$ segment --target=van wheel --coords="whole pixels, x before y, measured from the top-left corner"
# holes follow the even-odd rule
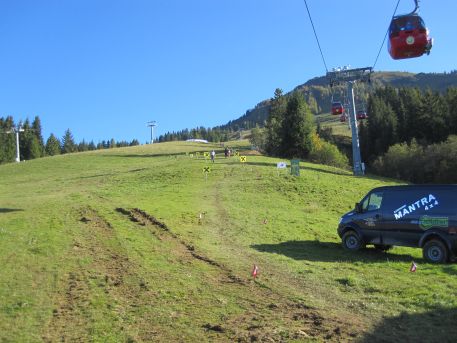
[[[432,240],[427,241],[423,247],[423,258],[432,263],[445,263],[448,259],[448,252],[446,247],[444,243],[440,240],[436,239],[432,239]]]
[[[375,243],[374,247],[376,250],[383,251],[387,251],[391,249],[392,249],[393,246],[392,245],[376,244]]]
[[[364,244],[355,231],[350,230],[345,233],[342,238],[342,243],[343,247],[345,250],[356,251],[362,248],[363,248]]]

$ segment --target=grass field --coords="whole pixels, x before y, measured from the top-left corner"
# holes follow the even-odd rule
[[[241,141],[231,144],[248,157],[244,165],[235,157],[224,159],[221,147],[178,142],[64,155],[0,166],[0,342],[254,342],[344,341],[367,342],[414,341],[453,342],[457,339],[457,264],[431,265],[422,260],[421,250],[397,247],[385,254],[371,249],[351,254],[343,250],[336,232],[339,217],[373,187],[397,182],[373,177],[355,177],[345,170],[301,162],[301,177],[293,177],[285,170],[276,170],[277,159],[267,158],[247,150],[248,142]],[[213,148],[219,149],[215,164],[185,154],[208,151]],[[259,276],[254,280],[250,274],[254,264],[259,267]],[[412,261],[419,265],[416,273],[408,272]],[[212,167],[205,178],[204,166]]]
[[[344,122],[340,122],[340,115],[333,115],[329,113],[325,114],[315,115],[316,121],[320,123],[322,128],[332,128],[332,134],[338,136],[344,136],[351,137],[351,130],[348,121]]]

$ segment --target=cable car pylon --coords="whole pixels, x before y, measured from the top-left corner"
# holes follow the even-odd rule
[[[350,107],[348,110],[351,128],[352,136],[353,167],[354,175],[359,176],[364,175],[364,170],[361,158],[360,147],[358,133],[354,92],[354,86],[355,82],[369,82],[373,67],[366,67],[364,68],[358,68],[354,69],[342,68],[334,69],[326,74],[328,80],[331,87],[332,86],[338,84],[342,84],[346,83],[347,89],[347,94],[349,99]]]

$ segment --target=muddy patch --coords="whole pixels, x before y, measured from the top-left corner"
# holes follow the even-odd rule
[[[116,211],[128,217],[133,222],[139,225],[147,227],[154,236],[160,240],[166,239],[173,240],[189,255],[195,260],[198,260],[220,269],[227,274],[227,278],[233,282],[236,279],[240,283],[242,280],[233,276],[231,271],[223,265],[212,259],[200,252],[197,252],[195,246],[185,241],[177,235],[164,223],[160,221],[153,216],[138,208],[128,210],[121,208],[117,208]]]
[[[126,316],[133,315],[138,307],[146,305],[154,305],[155,294],[149,289],[146,281],[136,274],[137,267],[128,257],[117,240],[115,232],[111,224],[91,208],[83,208],[79,214],[79,221],[84,224],[82,233],[74,241],[70,254],[75,255],[84,263],[77,262],[77,268],[69,272],[61,282],[61,289],[55,297],[53,314],[50,322],[44,330],[42,337],[45,342],[90,342],[93,322],[91,315],[91,303],[99,298],[107,298],[107,313],[112,316],[118,307],[123,312],[118,315]],[[136,339],[140,340],[153,339],[155,330],[148,325],[147,318],[136,318],[137,323],[141,329],[136,332]]]

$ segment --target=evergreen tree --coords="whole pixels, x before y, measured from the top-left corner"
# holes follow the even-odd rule
[[[61,147],[60,142],[57,137],[53,134],[51,133],[49,137],[46,142],[45,149],[46,154],[49,156],[59,155],[61,152]]]
[[[88,145],[83,138],[82,142],[79,143],[78,146],[77,150],[80,152],[84,152],[89,150],[89,146]]]
[[[63,138],[62,139],[62,152],[63,154],[76,152],[77,151],[77,147],[74,141],[74,139],[70,129],[67,129]]]
[[[281,136],[280,132],[282,123],[286,110],[286,100],[281,89],[277,88],[274,93],[274,97],[271,102],[270,112],[265,125],[266,130],[265,135],[265,150],[267,154],[275,156],[279,154],[279,150],[281,145]]]
[[[38,145],[41,152],[39,157],[40,157],[44,156],[45,150],[44,152],[45,147],[44,146],[44,142],[42,134],[41,120],[40,119],[37,115],[32,123],[32,132],[35,136],[37,140]]]
[[[385,102],[383,98],[375,95],[370,98],[368,105],[369,119],[367,140],[365,144],[367,144],[368,156],[364,156],[364,160],[371,160],[378,155],[383,154],[387,151],[389,147],[397,142],[397,118],[390,105]]]
[[[456,135],[457,135],[457,88],[453,87],[448,89],[446,95],[446,100],[448,105],[449,113],[449,129],[451,134]]]
[[[314,118],[310,111],[302,94],[298,92],[294,92],[287,102],[287,106],[285,114],[281,124],[280,134],[281,136],[281,144],[279,150],[282,155],[288,157],[297,157],[306,158],[312,149],[312,135],[315,131],[315,127]]]
[[[428,89],[423,96],[417,119],[420,123],[418,135],[415,137],[424,143],[436,143],[445,141],[449,134],[449,110],[446,102],[442,96],[438,93],[434,93]]]
[[[418,121],[418,117],[419,109],[421,105],[421,94],[418,88],[402,88],[399,92],[403,108],[403,112],[404,118],[402,122],[399,120],[399,141],[400,143],[405,142],[409,143],[413,138],[418,137],[418,133],[421,129],[421,125]]]
[[[2,132],[0,135],[0,144],[1,142],[0,148],[1,152],[0,153],[0,163],[13,162],[16,156],[16,136],[13,130],[15,126],[12,116],[8,116],[0,121],[0,129]]]

